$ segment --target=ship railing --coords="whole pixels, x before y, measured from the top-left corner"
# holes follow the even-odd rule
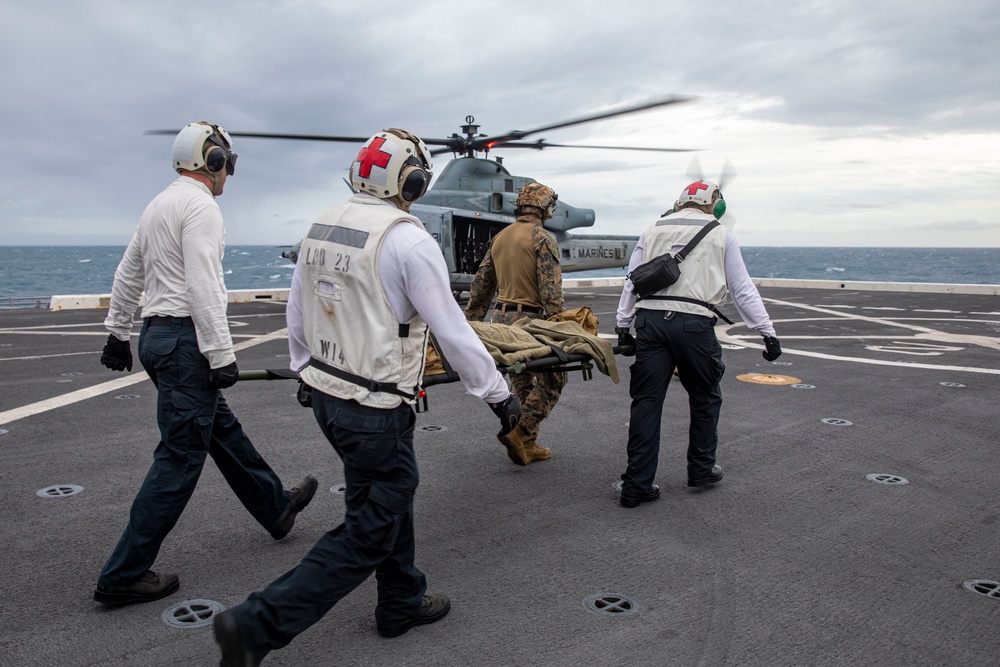
[[[8,297],[0,297],[0,309],[48,309],[51,300],[51,296],[12,296]]]

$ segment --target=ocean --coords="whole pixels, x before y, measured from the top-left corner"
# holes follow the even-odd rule
[[[741,250],[751,277],[769,278],[978,284],[1000,284],[1000,248],[882,248],[746,247]],[[110,294],[114,273],[125,246],[0,246],[0,306],[9,305],[12,299],[43,298],[58,294]],[[287,288],[290,284],[294,264],[281,256],[284,246],[237,245],[227,247],[223,262],[226,284],[228,289],[256,289]],[[568,277],[613,277],[626,275],[622,268],[565,274]]]

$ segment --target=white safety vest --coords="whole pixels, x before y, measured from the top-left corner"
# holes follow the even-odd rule
[[[312,226],[299,251],[304,329],[311,356],[309,364],[299,372],[305,383],[328,394],[376,408],[394,408],[404,400],[413,404],[423,374],[428,333],[427,325],[419,315],[405,323],[400,323],[386,296],[378,271],[378,258],[385,235],[394,225],[409,223],[424,228],[418,219],[377,198],[356,194],[347,203],[324,212]]]
[[[720,225],[708,233],[680,263],[680,277],[675,283],[651,296],[667,298],[647,298],[638,302],[637,307],[654,310],[668,310],[715,317],[716,313],[700,305],[682,301],[671,300],[669,296],[674,295],[702,301],[717,306],[723,303],[728,294],[725,270],[726,229]],[[643,263],[665,253],[675,253],[685,246],[704,226],[716,218],[712,215],[688,208],[662,218],[651,224],[644,232]]]

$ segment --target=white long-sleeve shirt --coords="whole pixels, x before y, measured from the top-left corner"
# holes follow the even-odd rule
[[[386,235],[379,255],[378,268],[380,278],[387,297],[399,322],[407,322],[419,313],[427,324],[441,348],[441,352],[458,373],[465,388],[472,395],[491,403],[501,402],[509,396],[510,390],[485,347],[468,324],[461,308],[453,298],[446,266],[439,247],[434,239],[425,231],[412,224],[396,224]],[[291,368],[298,373],[310,360],[309,348],[305,338],[302,310],[301,264],[296,264],[286,310]],[[357,336],[364,336],[365,332],[360,330]]]
[[[746,268],[738,243],[733,235],[727,231],[725,258],[725,273],[728,292],[740,316],[747,327],[767,336],[776,336],[775,331],[756,287],[753,283]],[[626,279],[616,315],[617,327],[626,328],[632,325],[637,300],[631,281]],[[628,269],[629,273],[642,264],[645,234],[642,234],[630,258]]]
[[[148,204],[115,274],[109,311],[104,326],[120,340],[129,340],[134,315],[143,292],[147,295],[141,317],[160,316],[191,317],[194,322],[200,351],[208,360],[211,368],[219,368],[236,361],[227,318],[227,295],[222,269],[225,233],[221,211],[208,187],[190,177],[180,176]]]

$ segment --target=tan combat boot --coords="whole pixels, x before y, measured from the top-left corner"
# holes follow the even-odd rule
[[[516,464],[521,465],[527,465],[530,461],[526,459],[523,453],[524,445],[524,433],[520,426],[516,426],[511,432],[505,435],[501,433],[496,434],[498,439],[504,446],[507,450],[508,457]]]
[[[550,448],[539,447],[535,441],[535,436],[530,436],[525,439],[523,450],[523,454],[527,461],[524,465],[533,461],[548,460],[551,456],[551,452]]]
[[[525,466],[534,461],[550,459],[551,452],[549,448],[538,447],[535,443],[535,436],[529,436],[519,424],[508,435],[502,435],[498,433],[497,437],[506,448],[509,458],[516,464]]]

